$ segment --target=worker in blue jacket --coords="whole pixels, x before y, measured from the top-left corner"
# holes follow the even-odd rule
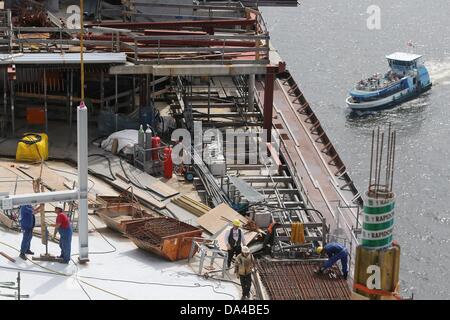
[[[331,267],[339,260],[341,261],[343,278],[347,280],[348,272],[348,252],[346,248],[342,245],[338,243],[329,243],[323,247],[320,246],[316,248],[316,253],[320,255],[327,253],[328,259],[324,264],[317,272],[317,273],[321,274],[327,269]]]
[[[30,254],[32,255],[35,253],[30,250],[30,246],[33,234],[33,229],[35,226],[35,211],[31,205],[24,205],[20,207],[20,224],[23,235],[22,241],[21,245],[20,256],[23,260],[27,260],[26,254]]]

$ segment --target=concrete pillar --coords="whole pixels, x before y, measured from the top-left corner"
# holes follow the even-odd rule
[[[255,74],[250,74],[248,80],[248,111],[250,112],[254,112],[254,102],[255,78]]]

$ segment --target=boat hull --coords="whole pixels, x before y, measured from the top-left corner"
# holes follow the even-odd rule
[[[422,94],[430,89],[432,85],[431,84],[419,90],[411,91],[406,89],[385,98],[378,100],[365,102],[355,103],[350,101],[352,97],[348,97],[346,100],[347,106],[354,111],[373,111],[385,109],[394,107],[400,104],[405,102],[416,98]]]

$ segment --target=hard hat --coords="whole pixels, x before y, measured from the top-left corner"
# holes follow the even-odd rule
[[[232,223],[233,223],[234,226],[240,227],[241,223],[239,219],[234,219]]]
[[[60,202],[57,202],[55,205],[55,209],[60,208],[58,209],[64,210],[64,203]]]
[[[320,246],[318,247],[317,247],[315,251],[317,254],[321,254],[322,250],[323,252],[323,248],[324,247]]]
[[[250,249],[246,246],[243,246],[241,250],[242,252],[243,253],[250,253]]]

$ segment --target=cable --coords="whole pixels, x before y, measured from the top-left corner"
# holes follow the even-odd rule
[[[74,275],[72,274],[67,274],[54,270],[51,269],[41,265],[27,258],[27,260],[31,262],[33,264],[43,269],[49,271],[45,273],[50,273],[50,274],[68,277],[72,277]],[[121,298],[125,300],[127,300],[127,299],[107,290],[97,287],[82,280],[76,279],[83,291],[90,300],[92,299],[90,297],[85,290],[81,285],[79,282],[80,281],[90,286],[99,290]],[[1,241],[0,240],[0,244],[2,244],[18,252],[21,252],[18,249],[8,244]],[[22,272],[28,272],[32,270],[30,270],[18,268],[13,268]],[[76,267],[77,267],[77,271],[75,274],[76,277],[82,277],[77,275],[78,269],[77,263],[76,265],[72,258],[72,262],[74,262]],[[14,269],[12,268],[11,268],[0,266],[0,268],[9,269]]]
[[[85,279],[90,279],[104,281],[118,282],[135,284],[146,285],[155,285],[168,287],[191,288],[202,288],[211,287],[216,294],[226,295],[232,297],[234,300],[234,296],[225,292],[217,291],[215,285],[202,285],[198,283],[194,283],[193,285],[184,285],[172,284],[153,282],[145,282],[130,280],[117,279],[105,278],[89,276],[84,276],[78,275],[78,267],[76,262],[72,259],[77,268],[77,272],[74,274],[67,274],[50,269],[39,264],[29,259],[28,260],[35,265],[47,271],[30,270],[19,268],[15,268],[0,266],[0,268],[19,271],[24,272],[29,272],[50,274],[68,277],[75,275],[75,277]],[[76,280],[94,288],[107,293],[125,300],[129,300],[128,299],[119,295],[109,291],[93,285],[85,281],[78,279]],[[0,241],[0,243],[17,251],[20,251],[6,243]],[[83,287],[80,285],[84,293],[91,299]],[[225,280],[213,279],[220,281],[227,281]],[[200,275],[195,274],[196,276]]]
[[[77,176],[78,174],[77,172],[73,172],[61,169],[54,168],[49,166],[46,162],[44,162],[45,166],[49,169],[53,171],[60,172]],[[95,185],[95,183],[92,179],[88,178],[88,181],[92,183],[91,187],[88,189],[88,193],[90,192]]]
[[[125,176],[132,185],[140,189],[157,195],[160,199],[156,199],[156,200],[161,201],[168,199],[170,197],[166,197],[151,189],[145,186],[139,185],[132,180],[127,174],[122,162],[122,160],[119,156],[119,162],[123,172]]]
[[[88,220],[97,232],[113,249],[114,250],[109,251],[97,252],[93,252],[89,251],[88,254],[106,254],[113,253],[117,251],[117,248],[109,241],[107,239],[98,229],[88,216]],[[76,256],[80,254],[78,253],[75,253],[70,256]]]
[[[27,133],[22,136],[22,137],[23,138],[18,141],[26,144],[29,145],[31,145],[36,144],[42,140],[42,136],[38,134],[34,133]],[[25,140],[24,138],[32,136],[36,138],[35,140]]]
[[[94,172],[91,170],[90,169],[91,174],[93,172],[94,175],[97,175],[105,178],[112,181],[116,180],[115,176],[112,170],[112,167],[110,159],[106,155],[102,154],[91,154],[87,156],[89,157],[87,158],[94,156],[101,157],[107,160],[108,164],[109,172],[110,170],[111,177],[109,177],[105,175],[98,173]]]
[[[233,298],[234,300],[234,296],[228,293],[224,292],[217,291],[214,285],[202,285],[198,283],[194,283],[193,285],[188,285],[172,284],[153,282],[145,282],[130,280],[115,279],[86,276],[80,276],[80,278],[92,279],[96,280],[107,281],[116,282],[129,283],[143,285],[155,285],[167,287],[191,288],[200,288],[211,287],[215,293],[229,296]]]

